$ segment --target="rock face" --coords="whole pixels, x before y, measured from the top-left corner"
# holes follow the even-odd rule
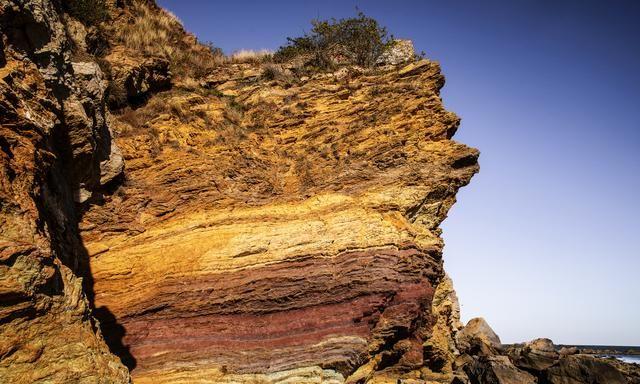
[[[317,382],[316,371],[337,382],[406,377],[447,379],[445,371],[455,320],[441,319],[441,315],[457,317],[457,306],[442,268],[442,242],[438,226],[455,200],[455,193],[477,170],[477,151],[450,140],[458,125],[457,117],[443,109],[438,92],[444,81],[437,64],[426,61],[407,69],[402,67],[385,71],[353,72],[339,82],[333,74],[319,74],[309,79],[286,84],[240,76],[250,72],[248,66],[231,66],[220,69],[230,81],[217,86],[230,97],[166,92],[136,111],[136,120],[147,120],[147,124],[117,139],[128,164],[127,183],[100,206],[94,206],[82,217],[83,239],[90,253],[96,306],[109,342],[127,351],[136,382],[188,380],[202,376],[217,377],[210,382],[253,382],[258,376],[269,382],[295,376],[290,382]],[[133,129],[126,120],[120,120],[123,132]],[[432,302],[437,292],[439,307],[434,313]],[[441,339],[434,343],[434,326]]]
[[[395,39],[393,46],[389,50],[385,51],[377,61],[378,64],[385,65],[396,65],[408,62],[413,60],[415,56],[415,51],[412,40],[400,39]]]
[[[0,381],[4,383],[64,382],[129,382],[129,374],[118,358],[110,353],[93,318],[83,290],[81,276],[88,267],[87,255],[81,244],[77,228],[78,212],[74,203],[88,199],[122,172],[123,163],[111,134],[104,102],[104,84],[100,68],[93,62],[73,60],[70,41],[61,18],[61,11],[48,1],[4,1],[0,2],[0,315]]]
[[[470,320],[467,324],[461,331],[457,333],[457,345],[461,352],[471,355],[482,355],[487,356],[494,355],[501,349],[502,345],[499,337],[492,329],[483,318],[475,318]]]
[[[385,382],[399,379],[449,381],[458,311],[451,283],[444,275],[439,225],[454,202],[456,193],[477,171],[478,152],[451,140],[460,120],[442,107],[439,90],[445,82],[436,63],[427,61],[381,70],[351,69],[274,81],[262,79],[259,65],[223,65],[217,70],[218,90],[179,87],[155,96],[151,94],[167,86],[170,75],[164,62],[135,55],[109,40],[100,60],[90,53],[97,31],[64,14],[55,2],[2,1],[2,270],[1,377],[12,382],[128,382],[129,376],[119,359],[131,369],[136,382]],[[127,90],[123,106],[140,96],[145,105],[112,118],[106,108],[108,86]],[[126,159],[126,180],[121,177]],[[113,142],[112,128],[119,133]]]

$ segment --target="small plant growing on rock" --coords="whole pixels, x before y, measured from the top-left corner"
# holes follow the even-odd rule
[[[263,70],[261,75],[262,79],[270,81],[277,81],[286,88],[288,88],[294,84],[295,80],[293,75],[290,71],[283,68],[279,65],[273,64],[267,64],[263,66]]]
[[[283,71],[282,70],[279,66],[273,65],[266,65],[263,70],[262,74],[262,78],[266,80],[275,80],[282,76],[283,75]]]
[[[393,37],[389,35],[386,28],[379,25],[376,20],[359,11],[356,17],[343,19],[313,20],[311,32],[300,37],[288,38],[288,43],[277,51],[274,55],[274,61],[282,62],[305,56],[309,58],[309,64],[322,69],[330,68],[340,63],[357,65],[365,67],[373,67],[381,55],[394,44]]]
[[[224,111],[224,117],[229,121],[235,125],[240,125],[242,121],[244,113],[242,105],[238,103],[234,100],[232,100],[226,104]]]
[[[62,2],[67,12],[72,16],[76,18],[86,25],[93,25],[105,20],[108,16],[107,6],[106,5],[105,0],[68,0]]]

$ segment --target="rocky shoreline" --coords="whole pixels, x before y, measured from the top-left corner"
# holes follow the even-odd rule
[[[563,348],[575,348],[583,354],[595,355],[604,356],[625,355],[632,356],[640,356],[640,347],[622,346],[599,346],[577,345],[557,345],[556,347],[560,349]]]
[[[550,339],[540,338],[522,344],[502,345],[499,338],[482,318],[471,319],[457,335],[457,343],[461,354],[455,359],[456,376],[453,383],[460,384],[583,384],[601,383],[606,384],[633,384],[640,383],[640,365],[623,362],[615,358],[604,358],[593,356],[596,349],[580,349],[575,346],[555,345]],[[607,351],[617,351],[608,347]]]

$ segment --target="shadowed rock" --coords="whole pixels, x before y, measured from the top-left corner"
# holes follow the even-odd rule
[[[611,364],[604,360],[586,355],[572,355],[561,359],[558,364],[548,369],[545,376],[548,381],[552,384],[626,384],[629,382],[622,373]]]
[[[550,339],[540,338],[526,343],[521,347],[511,349],[508,353],[516,366],[522,369],[540,371],[544,370],[552,366],[559,358],[559,354],[555,349],[553,343]]]
[[[517,369],[506,356],[477,357],[472,363],[467,365],[464,370],[469,376],[471,384],[533,384],[537,382],[534,376],[524,371]]]

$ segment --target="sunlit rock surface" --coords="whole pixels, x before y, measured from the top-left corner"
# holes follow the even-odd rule
[[[120,189],[84,214],[81,224],[85,246],[89,249],[97,312],[109,342],[127,353],[135,380],[176,380],[217,372],[232,381],[258,374],[269,383],[287,375],[302,375],[292,382],[315,381],[319,371],[331,382],[379,377],[447,378],[450,338],[446,333],[453,327],[432,310],[432,300],[445,276],[442,267],[442,242],[438,226],[455,200],[455,193],[477,170],[477,151],[450,140],[460,120],[443,108],[438,92],[444,81],[437,63],[423,61],[383,71],[352,70],[345,75],[323,74],[290,85],[243,75],[253,68],[230,64],[216,75],[230,78],[217,86],[231,98],[216,92],[198,94],[177,90],[164,93],[131,116],[120,116],[119,125],[125,134],[116,139],[127,161],[127,181]],[[450,302],[442,313],[457,316],[457,303]],[[144,116],[145,125],[132,127],[130,123]],[[442,340],[431,340],[436,326]]]

